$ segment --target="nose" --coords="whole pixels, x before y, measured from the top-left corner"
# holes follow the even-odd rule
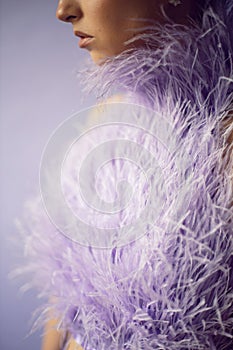
[[[57,7],[56,13],[56,17],[60,20],[66,22],[71,22],[71,23],[81,18],[82,16],[82,12],[79,3],[79,1],[75,0],[60,0]]]

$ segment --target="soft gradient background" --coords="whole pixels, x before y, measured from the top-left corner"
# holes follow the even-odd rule
[[[1,0],[0,5],[0,134],[0,158],[1,170],[0,195],[1,215],[0,276],[1,280],[0,295],[0,350],[40,350],[40,333],[27,337],[30,329],[30,319],[32,312],[39,303],[33,292],[28,292],[22,296],[19,291],[20,281],[9,281],[8,274],[17,263],[15,249],[9,239],[13,236],[17,237],[13,219],[21,215],[24,201],[39,188],[38,184],[39,164],[44,145],[52,132],[58,124],[75,112],[84,107],[93,104],[94,99],[90,97],[82,104],[81,89],[75,72],[85,64],[88,53],[81,51],[78,47],[78,39],[73,34],[71,25],[59,22],[55,16],[57,1],[53,0]]]

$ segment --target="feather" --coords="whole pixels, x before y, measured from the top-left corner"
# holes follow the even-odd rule
[[[70,206],[82,214],[83,221],[88,218],[91,227],[90,232],[82,231],[84,238],[90,233],[93,237],[100,222],[106,229],[114,225],[116,237],[106,249],[78,243],[62,234],[49,219],[39,197],[28,202],[22,233],[24,237],[26,263],[15,274],[30,274],[30,286],[38,288],[40,297],[47,299],[54,295],[56,303],[46,303],[44,309],[54,309],[61,320],[61,329],[68,329],[86,350],[144,349],[195,350],[230,350],[232,343],[233,310],[232,237],[232,180],[233,158],[226,156],[228,148],[227,139],[232,129],[232,115],[229,111],[233,98],[232,47],[228,28],[213,10],[205,10],[202,28],[190,28],[174,25],[151,28],[151,32],[143,37],[148,45],[135,51],[129,50],[97,67],[90,66],[85,70],[87,91],[94,90],[101,101],[115,93],[121,93],[124,103],[111,103],[111,109],[122,113],[122,106],[138,105],[133,121],[134,126],[141,120],[145,128],[136,132],[131,128],[123,128],[122,124],[101,128],[99,132],[92,133],[86,144],[70,153],[65,162],[63,188]],[[121,140],[120,151],[128,158],[151,169],[149,180],[152,189],[151,196],[147,197],[145,179],[140,171],[135,178],[135,167],[117,158],[119,146],[108,143],[108,153],[115,161],[102,169],[97,177],[97,189],[109,203],[115,199],[117,179],[123,179],[132,185],[123,187],[121,194],[129,195],[133,204],[117,212],[116,216],[90,213],[74,192],[77,180],[71,164],[81,164],[93,145],[98,145],[104,140],[109,142],[111,138]],[[146,213],[142,220],[146,231],[124,244],[118,244],[118,234],[120,227],[130,223],[146,207]],[[95,178],[95,168],[91,167],[89,172],[85,172],[87,185],[89,180]],[[145,148],[150,157],[144,159],[139,148]],[[149,161],[152,154],[162,172]],[[226,119],[229,127],[222,133],[221,125]],[[68,216],[61,214],[66,226],[70,224]],[[40,323],[47,318],[46,313],[42,312],[39,317]],[[182,164],[182,169],[177,169],[177,164]],[[125,145],[122,140],[130,140]],[[150,135],[157,135],[154,140]]]

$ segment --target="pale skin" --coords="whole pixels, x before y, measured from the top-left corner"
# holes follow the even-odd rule
[[[162,14],[161,7],[165,10],[168,16],[178,23],[187,24],[188,18],[195,9],[195,0],[184,0],[181,5],[175,6],[168,3],[168,0],[59,0],[56,15],[59,20],[70,23],[75,34],[78,36],[81,32],[89,36],[90,40],[86,47],[91,57],[96,64],[100,63],[107,57],[115,56],[128,48],[124,43],[134,35],[136,29],[138,33],[143,33],[146,26],[156,23],[164,24],[167,20]],[[45,328],[45,334],[42,344],[42,350],[60,350],[61,339],[62,335],[56,328],[59,321],[55,319],[51,319],[47,324]],[[66,350],[82,350],[82,348],[71,338]],[[135,41],[134,46],[143,44]],[[77,41],[81,39],[77,37]]]

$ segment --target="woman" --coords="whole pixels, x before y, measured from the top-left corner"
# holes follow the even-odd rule
[[[231,154],[232,128],[232,96],[233,92],[232,57],[233,35],[230,28],[233,18],[232,1],[158,0],[59,0],[57,16],[60,20],[71,23],[75,34],[79,39],[79,46],[88,50],[96,66],[88,69],[86,81],[90,89],[96,90],[99,99],[117,93],[123,101],[142,105],[150,108],[164,126],[172,129],[167,146],[171,156],[171,163],[166,164],[166,178],[163,184],[157,182],[153,189],[162,191],[168,185],[166,204],[149,231],[143,237],[125,246],[102,251],[80,247],[63,237],[59,237],[46,225],[48,236],[43,240],[44,221],[36,208],[36,229],[30,228],[33,237],[41,240],[41,247],[31,244],[27,254],[34,260],[30,270],[35,271],[42,253],[46,260],[49,272],[37,275],[43,296],[56,296],[48,305],[48,310],[54,310],[55,316],[47,313],[45,319],[51,318],[47,326],[61,325],[61,334],[55,330],[47,331],[44,340],[43,350],[57,350],[62,346],[69,349],[79,348],[78,343],[85,349],[152,349],[181,350],[189,349],[230,350],[232,346],[232,189],[232,158]],[[180,175],[176,177],[174,156],[182,160],[187,151],[188,161]],[[181,183],[187,182],[181,197],[179,191]],[[171,150],[169,145],[175,138],[175,148]],[[66,251],[66,255],[60,253],[63,246]],[[158,148],[159,157],[164,150]],[[153,127],[145,123],[145,128]],[[108,181],[107,175],[103,182]]]

